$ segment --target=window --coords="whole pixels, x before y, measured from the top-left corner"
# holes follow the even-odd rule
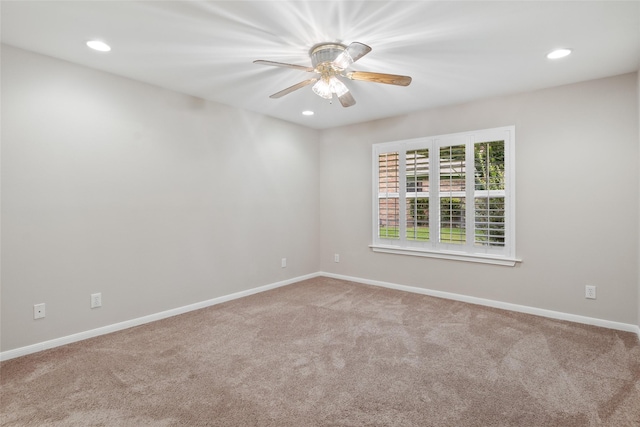
[[[373,146],[374,194],[374,237],[372,247],[374,251],[426,256],[510,265],[515,265],[515,238],[514,157],[515,127],[500,128],[377,144]]]

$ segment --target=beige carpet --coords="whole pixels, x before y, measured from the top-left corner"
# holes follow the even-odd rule
[[[325,278],[317,278],[176,317],[1,363],[2,426],[309,426],[580,426],[640,426],[640,346],[636,335]]]

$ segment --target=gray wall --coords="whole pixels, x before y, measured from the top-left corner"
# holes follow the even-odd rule
[[[17,348],[311,273],[318,271],[319,192],[318,131],[194,98],[3,45],[2,56],[2,351]],[[46,302],[47,318],[33,321],[32,304]],[[90,310],[90,293],[102,292],[103,308]],[[288,267],[281,269],[281,257],[288,257]]]
[[[2,52],[2,143],[1,352],[319,271],[450,292],[627,323],[640,323],[639,275],[640,207],[638,77],[633,74],[427,111],[411,115],[320,132],[114,76],[3,45]],[[371,145],[375,142],[516,124],[517,188],[517,254],[524,262],[513,268],[375,253],[371,253]],[[47,318],[33,321],[33,303],[47,303]],[[585,283],[598,285],[598,300],[588,301],[583,298]],[[103,308],[89,309],[89,294],[103,293]],[[288,257],[288,268],[280,268],[280,258]],[[596,224],[602,218],[611,218],[603,228]],[[333,263],[333,253],[340,253],[341,263]]]
[[[324,131],[321,137],[321,269],[326,272],[500,301],[630,324],[638,324],[638,253],[639,163],[637,77],[634,73],[616,77],[426,111],[416,114]],[[371,147],[373,143],[502,126],[516,125],[516,220],[517,256],[524,261],[514,268],[371,252],[368,246],[372,240]],[[583,291],[586,284],[597,285],[598,300],[585,300]],[[340,263],[333,262],[333,253],[340,253]]]

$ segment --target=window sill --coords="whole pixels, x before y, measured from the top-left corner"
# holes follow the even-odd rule
[[[430,251],[422,249],[410,248],[403,248],[395,246],[377,245],[368,245],[374,252],[387,253],[402,255],[417,256],[434,258],[452,260],[498,265],[513,267],[523,260],[514,258],[509,258],[500,256],[479,254],[472,254],[460,252],[442,251]]]

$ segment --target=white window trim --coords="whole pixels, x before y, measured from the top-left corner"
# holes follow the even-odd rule
[[[447,250],[433,251],[423,249],[395,246],[376,244],[372,244],[368,246],[375,252],[414,256],[442,259],[462,261],[508,266],[514,266],[523,260],[517,258],[513,258],[491,255],[475,254],[463,252],[445,251]]]
[[[515,126],[504,127],[390,142],[373,145],[372,156],[373,174],[373,196],[372,205],[373,219],[372,230],[373,242],[369,247],[376,252],[416,256],[508,266],[513,266],[522,260],[517,258],[515,252]],[[463,246],[439,244],[432,242],[419,243],[406,241],[401,230],[399,240],[383,239],[378,236],[379,228],[378,209],[379,205],[378,172],[378,159],[380,154],[398,151],[402,153],[409,150],[427,148],[432,152],[443,146],[456,145],[469,142],[473,143],[496,140],[505,140],[505,177],[506,181],[505,200],[505,248],[497,251],[493,248],[477,247],[471,242]],[[404,178],[400,180],[400,194],[406,191],[406,180],[403,162],[399,169]],[[467,185],[466,196],[468,203],[474,203],[474,185]],[[439,190],[431,184],[429,198],[439,198]],[[431,161],[430,174],[438,176],[438,165]],[[406,206],[400,203],[400,218],[404,218]],[[467,179],[473,181],[473,174],[467,174]],[[473,221],[473,217],[469,215],[466,220]]]

